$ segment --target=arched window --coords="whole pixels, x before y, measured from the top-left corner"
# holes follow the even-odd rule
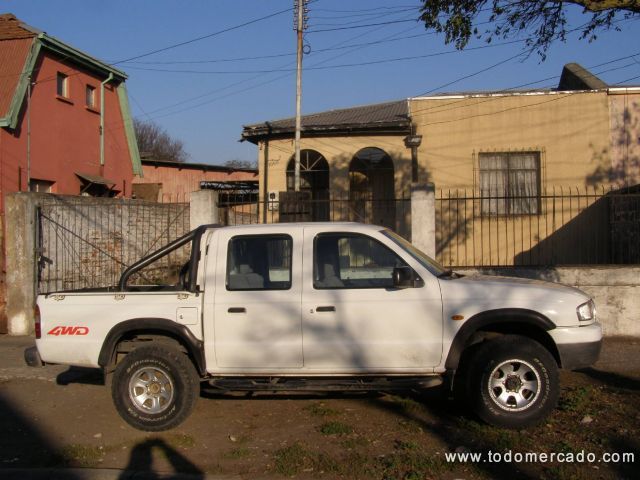
[[[300,190],[303,192],[310,192],[308,196],[310,204],[308,209],[311,221],[329,221],[329,166],[327,161],[322,154],[314,150],[306,149],[300,151]],[[287,188],[288,192],[294,191],[295,183],[295,157],[292,157],[288,163],[286,172]]]
[[[392,159],[384,150],[373,147],[368,147],[358,151],[351,161],[349,169],[351,210],[352,214],[352,220],[357,221],[382,225],[395,229],[395,202],[394,167]]]

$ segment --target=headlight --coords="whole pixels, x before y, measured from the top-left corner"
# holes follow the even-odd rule
[[[589,300],[589,301],[577,307],[577,314],[579,321],[585,322],[588,321],[595,321],[596,317],[596,311],[595,304],[593,300]]]

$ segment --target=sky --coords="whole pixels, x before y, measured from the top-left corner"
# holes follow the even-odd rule
[[[126,72],[133,117],[153,121],[184,143],[192,163],[220,164],[230,160],[256,161],[258,148],[248,142],[239,142],[244,125],[295,116],[295,60],[296,36],[293,26],[293,0],[0,0],[0,13],[12,13],[26,23]],[[445,92],[509,89],[528,84],[526,88],[555,88],[564,63],[578,62],[610,84],[640,84],[640,20],[617,21],[618,31],[600,32],[596,41],[579,40],[577,32],[570,34],[565,43],[555,42],[543,62],[537,54],[523,55],[524,44],[494,40],[489,47],[483,40],[472,40],[463,52],[445,44],[443,36],[426,30],[418,18],[419,0],[313,0],[309,3],[302,85],[302,114]],[[579,8],[570,7],[569,30],[588,21]]]

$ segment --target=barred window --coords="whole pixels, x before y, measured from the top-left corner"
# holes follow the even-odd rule
[[[540,152],[480,152],[479,157],[479,174],[482,215],[532,215],[540,213]]]

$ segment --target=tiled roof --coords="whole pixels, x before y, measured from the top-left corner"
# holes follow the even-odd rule
[[[0,118],[5,117],[8,113],[17,87],[21,79],[28,54],[32,45],[33,38],[37,36],[37,32],[24,24],[12,14],[0,14],[0,64],[2,67],[2,75],[0,75]]]
[[[368,105],[350,108],[333,110],[302,116],[302,132],[338,132],[344,130],[373,130],[386,128],[395,129],[406,129],[410,124],[408,117],[408,104],[406,100]],[[242,135],[245,140],[253,140],[263,135],[276,133],[283,134],[291,133],[295,127],[295,117],[244,126]]]
[[[2,73],[0,76],[0,118],[5,117],[8,113],[17,87],[23,73],[27,57],[33,41],[31,38],[20,38],[22,39],[6,40],[0,41],[0,65],[2,65]]]
[[[0,14],[0,41],[5,40],[12,40],[30,38],[37,36],[38,32],[34,29],[23,23],[12,14],[6,13],[8,14]]]

